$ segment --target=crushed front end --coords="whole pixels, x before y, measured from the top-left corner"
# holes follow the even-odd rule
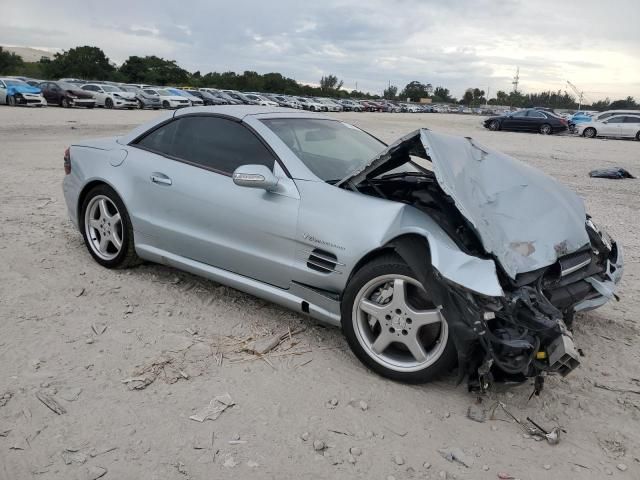
[[[465,281],[454,281],[451,272],[440,271],[430,257],[429,246],[412,239],[396,241],[396,250],[413,269],[444,315],[457,350],[460,378],[467,377],[471,387],[485,388],[493,379],[521,381],[531,377],[541,378],[546,373],[566,375],[580,365],[580,354],[570,330],[575,313],[597,308],[616,296],[614,291],[623,274],[623,256],[621,246],[595,225],[585,211],[583,202],[576,194],[550,177],[510,157],[480,145],[472,139],[439,134],[423,129],[403,137],[365,167],[340,183],[346,188],[410,205],[426,214],[442,228],[465,255],[494,262],[497,278],[490,279],[478,269],[476,277],[499,282],[502,292],[497,296],[484,296],[471,279],[473,272],[466,270]],[[419,159],[430,161],[430,168]]]

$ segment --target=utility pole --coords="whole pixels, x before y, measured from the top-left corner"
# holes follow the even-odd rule
[[[513,87],[513,91],[514,93],[518,93],[519,77],[519,67],[518,65],[516,72],[516,73],[512,82]]]

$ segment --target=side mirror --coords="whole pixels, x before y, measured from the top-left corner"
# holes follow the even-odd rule
[[[254,188],[260,188],[269,191],[273,191],[276,187],[278,183],[278,179],[269,168],[263,165],[242,165],[235,170],[232,177],[235,184],[239,186]]]

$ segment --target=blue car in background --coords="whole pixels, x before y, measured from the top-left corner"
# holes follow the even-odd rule
[[[22,80],[14,78],[0,78],[0,104],[4,104],[14,106],[20,105],[41,107],[47,105],[40,89],[32,86]]]
[[[583,123],[587,123],[592,121],[592,112],[578,111],[572,115],[569,119],[569,131],[573,133],[576,131],[576,126]]]

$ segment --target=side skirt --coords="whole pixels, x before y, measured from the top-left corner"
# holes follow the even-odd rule
[[[296,283],[292,283],[291,288],[286,290],[225,270],[214,267],[200,262],[176,255],[149,245],[136,244],[136,252],[139,257],[149,261],[173,267],[220,283],[244,292],[280,305],[297,312],[304,313],[321,322],[334,326],[340,326],[340,302],[319,294],[312,289]]]

